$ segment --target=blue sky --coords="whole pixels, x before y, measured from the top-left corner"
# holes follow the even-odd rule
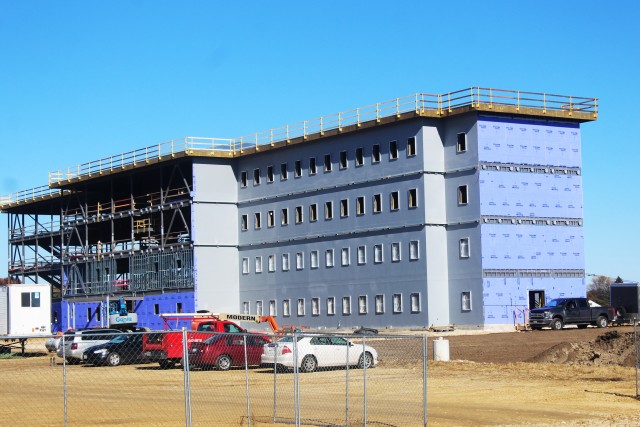
[[[421,1],[225,2],[203,1],[0,1],[0,196],[47,184],[48,172],[184,136],[234,137],[418,92],[442,93],[475,85],[599,98],[600,120],[582,125],[586,272],[640,281],[640,267],[635,250],[639,207],[636,166],[640,152],[635,119],[640,86],[637,82],[640,2],[564,1]],[[7,276],[6,214],[0,227],[0,277]]]

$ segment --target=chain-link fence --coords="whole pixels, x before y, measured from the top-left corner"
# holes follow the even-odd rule
[[[114,425],[141,426],[145,425],[196,426],[225,425],[287,425],[350,426],[373,425],[397,426],[426,425],[427,340],[425,336],[359,335],[294,333],[283,337],[259,333],[233,334],[184,331],[122,333],[114,330],[94,329],[67,333],[46,339],[15,340],[16,346],[4,348],[0,357],[0,387],[3,391],[0,419],[11,424],[32,425]]]

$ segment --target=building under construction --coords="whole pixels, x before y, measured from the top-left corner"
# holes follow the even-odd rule
[[[60,329],[107,325],[109,302],[122,296],[130,310],[138,314],[139,326],[162,327],[159,313],[206,310],[275,315],[283,323],[321,327],[404,327],[450,325],[484,328],[514,324],[525,310],[551,297],[585,295],[580,124],[597,119],[597,99],[475,87],[442,95],[417,94],[238,138],[227,139],[187,137],[49,173],[48,185],[0,198],[0,208],[8,217],[10,276],[26,283],[51,283],[54,287],[52,321]]]

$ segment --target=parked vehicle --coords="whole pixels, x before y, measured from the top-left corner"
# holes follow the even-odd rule
[[[612,283],[610,287],[610,305],[615,308],[617,317],[616,319],[616,323],[633,323],[634,319],[638,319],[640,311],[640,286],[638,282],[627,282],[623,283]]]
[[[247,333],[245,329],[238,325],[233,321],[243,321],[259,323],[268,323],[274,333],[284,333],[295,329],[290,325],[280,328],[272,316],[264,316],[244,314],[214,313],[203,311],[196,313],[161,314],[166,326],[171,321],[191,321],[191,331],[187,332],[187,345],[190,350],[194,343],[202,342],[211,337],[213,333]],[[162,368],[168,369],[183,361],[183,337],[182,332],[176,331],[147,334],[143,339],[143,349],[145,356],[150,360],[158,362]]]
[[[276,342],[267,344],[263,348],[263,353],[261,357],[261,363],[267,366],[276,366],[276,369],[293,369],[296,363],[301,372],[312,372],[320,368],[352,366],[371,368],[378,364],[378,355],[375,349],[367,345],[355,344],[341,337],[329,336],[315,336],[297,337],[296,347],[297,355],[297,362],[294,358],[294,336],[285,336]]]
[[[117,366],[122,364],[135,363],[141,362],[145,360],[142,349],[143,335],[138,333],[129,333],[119,335],[106,343],[91,347],[84,351],[83,356],[83,361],[86,364]]]
[[[57,351],[57,357],[66,358],[67,363],[73,364],[80,363],[83,359],[83,355],[84,351],[91,347],[108,342],[117,336],[122,335],[122,331],[116,329],[97,328],[93,329],[87,329],[78,331],[74,330],[66,331],[63,335],[62,342]]]
[[[545,307],[530,310],[529,323],[531,329],[538,330],[544,327],[549,327],[555,330],[559,330],[568,324],[574,324],[581,328],[585,328],[590,325],[594,325],[601,328],[605,327],[615,320],[615,309],[611,307],[590,307],[587,298],[558,298],[548,302]]]
[[[246,355],[247,365],[260,365],[263,346],[272,341],[269,337],[265,335],[250,334],[246,335],[234,334],[221,334],[212,336],[201,342],[192,342],[189,354],[189,361],[191,365],[199,367],[210,367],[214,366],[220,370],[227,370],[233,366],[244,366],[245,362],[245,335],[246,337]]]

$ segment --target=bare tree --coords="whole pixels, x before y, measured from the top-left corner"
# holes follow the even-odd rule
[[[606,306],[610,304],[610,286],[613,280],[606,276],[600,275],[592,278],[591,283],[587,287],[587,298],[601,305]]]

